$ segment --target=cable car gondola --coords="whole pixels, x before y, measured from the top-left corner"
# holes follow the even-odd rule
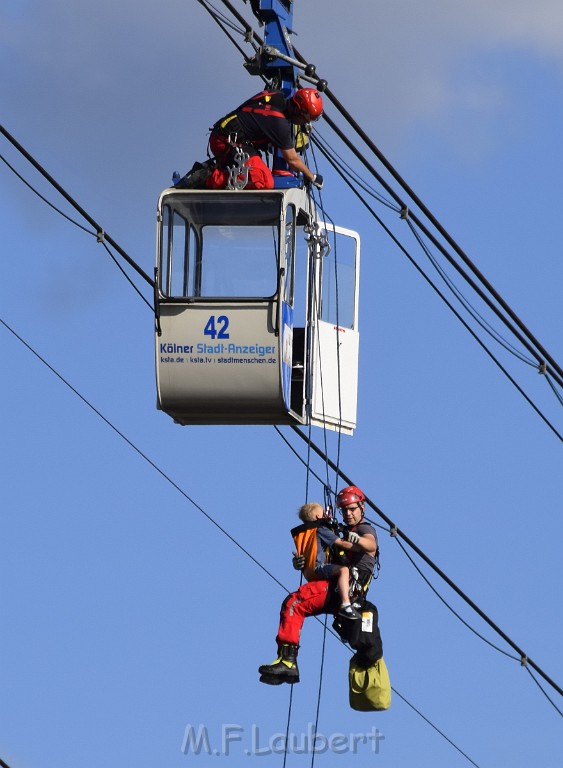
[[[159,197],[157,219],[157,261],[155,290],[157,406],[180,424],[316,424],[351,434],[356,424],[358,345],[359,236],[354,232],[318,221],[315,205],[307,190],[297,187],[262,191],[165,189]]]

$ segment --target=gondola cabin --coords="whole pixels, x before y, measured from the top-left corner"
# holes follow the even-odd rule
[[[351,434],[357,421],[359,238],[356,233],[318,222],[313,202],[305,190],[294,188],[265,191],[210,191],[167,189],[161,194],[158,205],[156,286],[155,290],[157,406],[180,424],[316,424]]]

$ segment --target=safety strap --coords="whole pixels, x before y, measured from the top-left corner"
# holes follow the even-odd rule
[[[266,107],[256,107],[248,106],[242,108],[243,113],[244,112],[264,115],[272,117],[287,119],[283,112],[276,111],[269,109]]]

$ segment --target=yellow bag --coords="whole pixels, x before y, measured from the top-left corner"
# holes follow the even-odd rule
[[[349,698],[351,708],[358,711],[377,711],[389,709],[391,703],[391,685],[387,667],[382,657],[372,665],[366,668],[358,665],[355,654],[350,660],[349,677]]]

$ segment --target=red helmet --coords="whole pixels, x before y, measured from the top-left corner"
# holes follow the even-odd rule
[[[297,111],[302,115],[306,117],[311,121],[319,119],[323,112],[323,102],[321,94],[315,88],[303,88],[295,91],[291,99]]]
[[[341,490],[336,497],[336,505],[340,508],[356,503],[363,503],[366,498],[362,490],[355,486],[350,486]]]

